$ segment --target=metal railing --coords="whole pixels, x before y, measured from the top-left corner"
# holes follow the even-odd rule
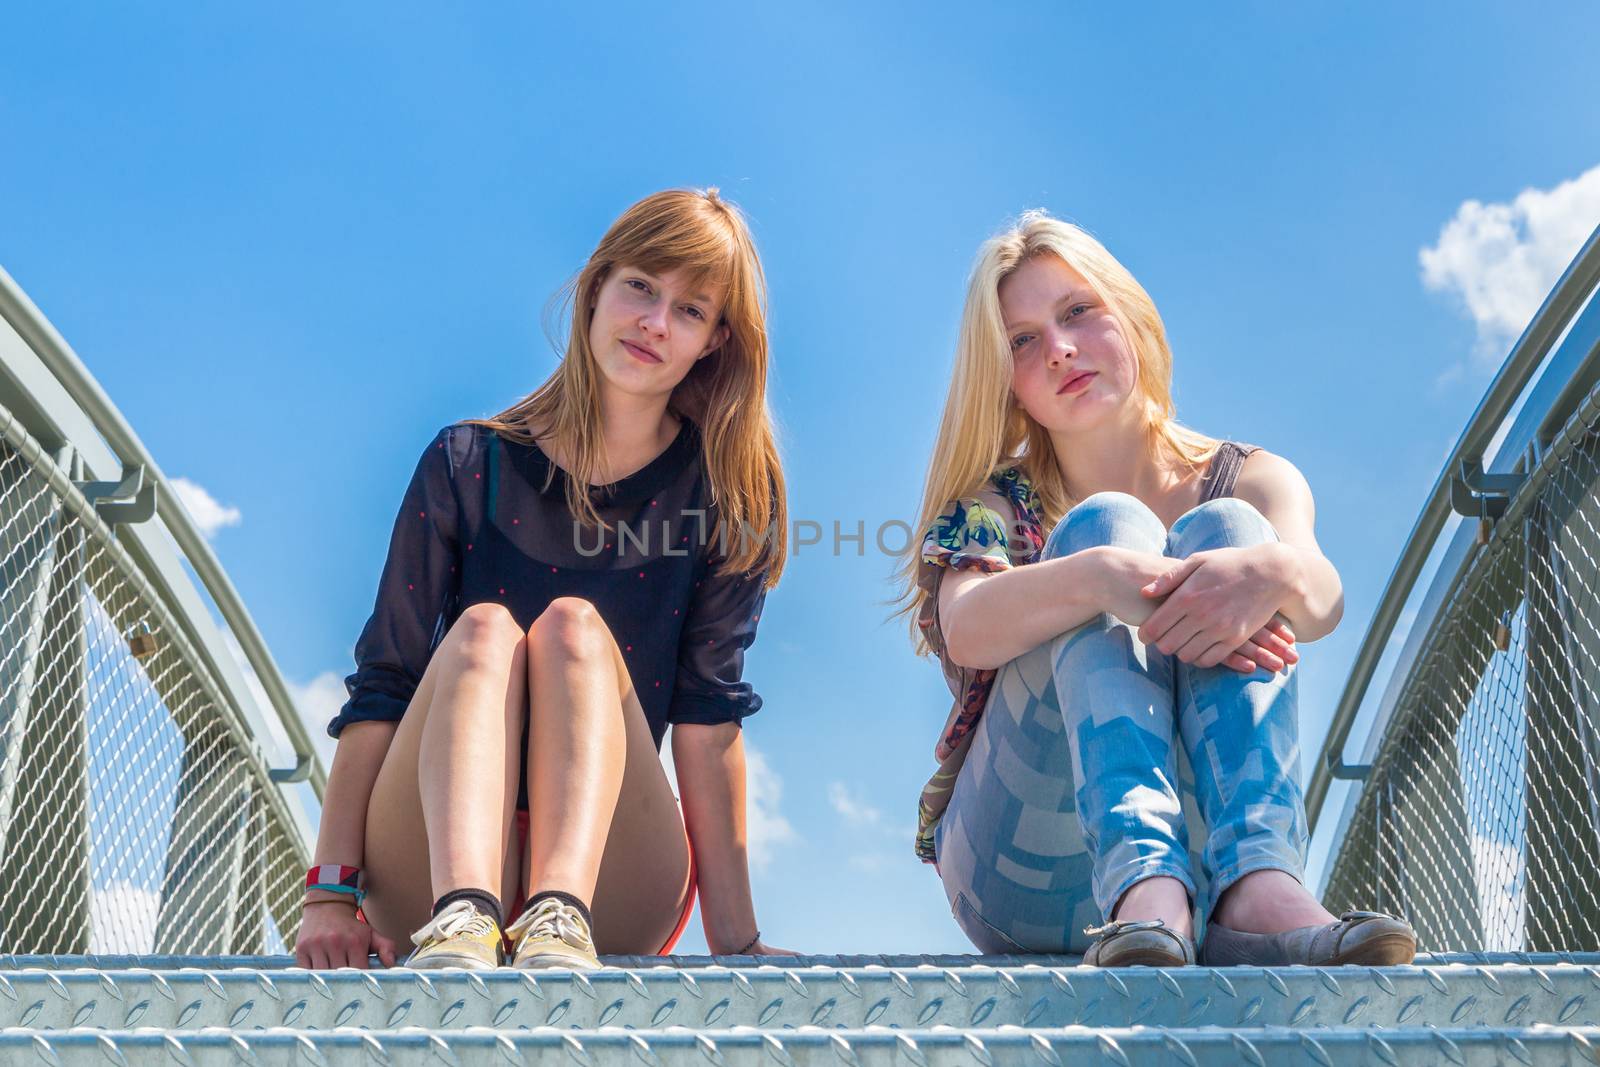
[[[71,348],[4,270],[0,268],[0,316],[28,346],[42,368],[83,415],[94,435],[104,442],[120,468],[118,485],[134,496],[142,495],[206,590],[266,692],[278,720],[294,747],[296,766],[274,771],[274,779],[283,782],[310,780],[319,799],[326,778],[287,687],[257,627],[219,561],[185,509],[177,502],[163,473],[130,426]],[[175,598],[188,581],[172,582],[159,575],[167,596]],[[83,453],[91,443],[81,431],[65,436]],[[37,373],[28,376],[25,368],[22,379],[25,384],[40,384]],[[165,570],[136,550],[153,572]],[[212,669],[225,668],[219,660]]]
[[[0,270],[0,952],[278,952],[293,939],[311,831],[305,810],[285,788],[321,790],[324,776],[281,676],[222,569],[137,438],[76,357],[5,273]],[[198,576],[269,700],[262,709],[183,565]],[[272,768],[269,720],[290,740],[295,765]]]
[[[1307,806],[1314,833],[1322,829],[1323,803],[1334,779],[1355,781],[1338,815],[1322,889],[1330,908],[1376,907],[1408,915],[1428,949],[1600,949],[1600,594],[1600,252],[1597,229],[1553,290],[1492,382],[1431,491],[1365,636],[1307,789]],[[1416,616],[1374,711],[1360,764],[1345,763],[1344,748],[1400,618],[1410,605]],[[1432,583],[1419,600],[1415,585],[1431,559],[1436,561]],[[1464,518],[1447,541],[1440,539],[1453,512]],[[1502,438],[1492,461],[1484,462],[1497,437]]]

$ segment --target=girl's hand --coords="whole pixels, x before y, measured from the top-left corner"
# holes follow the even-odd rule
[[[746,954],[751,955],[795,957],[801,955],[793,951],[770,946],[759,941]]]
[[[1103,564],[1103,589],[1099,599],[1105,611],[1130,626],[1142,626],[1161,604],[1140,591],[1173,570],[1175,561],[1170,557],[1113,546],[1102,546],[1085,550],[1099,556]]]
[[[306,901],[295,946],[297,966],[318,969],[345,967],[367,968],[369,953],[376,952],[385,968],[395,966],[396,944],[356,918],[356,908],[348,900]]]
[[[1169,557],[1111,546],[1088,550],[1101,554],[1105,566],[1106,588],[1102,598],[1107,612],[1131,626],[1143,628],[1162,605],[1159,600],[1178,585],[1171,576],[1189,573],[1184,569],[1189,560],[1175,561]],[[1298,660],[1294,634],[1285,621],[1278,617],[1257,630],[1236,646],[1220,661],[1222,665],[1246,675],[1262,668],[1277,673]]]
[[[1140,593],[1151,600],[1166,598],[1139,626],[1139,639],[1200,668],[1227,665],[1238,670],[1237,657],[1273,671],[1280,671],[1298,660],[1292,631],[1276,610],[1290,595],[1289,568],[1278,543],[1241,548],[1225,548],[1197,553],[1168,567],[1167,571],[1144,586]]]

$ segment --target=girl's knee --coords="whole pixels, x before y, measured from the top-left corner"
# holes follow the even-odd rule
[[[1203,503],[1188,511],[1175,522],[1170,532],[1169,543],[1175,554],[1203,547],[1240,546],[1279,540],[1276,530],[1254,505],[1238,497],[1221,497]]]
[[[464,609],[449,631],[446,648],[440,649],[443,654],[456,656],[464,668],[503,669],[517,655],[525,634],[504,605],[485,602],[471,605]]]
[[[1055,558],[1096,546],[1113,545],[1155,552],[1159,552],[1166,535],[1166,528],[1150,508],[1134,496],[1119,492],[1108,491],[1093,494],[1079,502],[1058,522],[1046,542],[1045,556]]]
[[[577,597],[558,597],[552,601],[528,629],[527,637],[530,653],[539,658],[558,657],[568,659],[579,659],[596,657],[605,654],[609,632],[601,615],[590,601]]]

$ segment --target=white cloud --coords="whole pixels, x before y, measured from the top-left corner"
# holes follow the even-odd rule
[[[768,868],[778,848],[798,838],[793,826],[781,812],[782,782],[780,776],[772,770],[763,753],[745,739],[746,777],[746,839],[748,860],[753,871],[762,872]],[[677,779],[670,743],[662,745],[660,756],[669,779],[676,787]]]
[[[327,725],[347,700],[348,694],[342,675],[334,671],[323,671],[305,685],[286,679],[287,687],[325,770],[331,766],[337,740],[327,734]]]
[[[869,803],[844,782],[834,781],[828,786],[828,800],[831,807],[855,833],[856,840],[875,849],[881,847],[883,842],[909,843],[914,835],[914,828],[910,824],[890,821],[879,808]],[[888,861],[884,854],[874,854],[872,858],[856,857],[850,862],[864,870],[877,870]],[[899,860],[909,853],[909,847],[903,855],[898,852],[892,853],[893,859]]]
[[[159,892],[121,880],[115,880],[92,888],[90,904],[89,952],[111,954],[145,954],[153,951],[160,899]]]
[[[881,878],[891,871],[917,865],[912,856],[910,845],[914,832],[911,826],[890,822],[879,808],[866,801],[860,794],[842,781],[829,782],[827,793],[829,805],[847,826],[836,835],[844,842],[849,842],[855,849],[846,861],[851,869],[871,878]]]
[[[756,871],[764,871],[770,864],[778,847],[797,839],[792,824],[781,814],[782,781],[771,768],[763,754],[747,742],[745,747],[747,791],[747,849],[751,868]]]
[[[205,538],[210,539],[224,527],[239,525],[243,516],[238,508],[221,504],[203,487],[183,477],[170,479],[170,485],[181,504],[193,519]]]
[[[1475,831],[1470,841],[1479,896],[1485,941],[1483,948],[1489,951],[1520,951],[1524,949],[1524,936],[1526,893],[1526,871],[1521,848],[1513,844],[1495,840]]]
[[[346,700],[346,692],[341,675],[333,671],[324,671],[303,685],[285,677],[285,684],[325,771],[331,767],[336,741],[326,733],[327,724]],[[249,663],[237,638],[227,626],[218,621],[226,645],[243,677],[244,682],[266,721],[268,732],[273,742],[285,754],[292,753],[293,748],[258,676]]]
[[[829,801],[834,810],[849,823],[861,826],[881,826],[883,821],[882,812],[853,795],[845,783],[836,781],[829,784],[828,792]]]
[[[1419,252],[1423,283],[1428,289],[1459,295],[1477,328],[1477,348],[1474,361],[1479,369],[1499,363],[1511,343],[1519,336],[1561,274],[1600,221],[1600,165],[1549,190],[1526,189],[1509,202],[1487,203],[1467,199],[1443,228],[1436,244]],[[1457,365],[1441,374],[1441,384],[1461,378],[1464,370]]]

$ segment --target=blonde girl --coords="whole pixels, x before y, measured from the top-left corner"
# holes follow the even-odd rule
[[[1194,911],[1206,926],[1198,956],[1209,963],[1393,963],[1410,961],[1415,940],[1405,922],[1370,913],[1328,914],[1302,884],[1306,832],[1299,780],[1295,682],[1299,645],[1330,633],[1343,611],[1339,576],[1314,540],[1312,492],[1289,460],[1260,448],[1205,436],[1177,423],[1170,391],[1172,358],[1160,317],[1146,291],[1100,243],[1077,227],[1035,211],[983,246],[970,282],[951,383],[920,506],[923,537],[901,576],[918,646],[939,656],[956,701],[936,751],[942,766],[923,794],[917,850],[937,866],[959,925],[984,952],[1085,952],[1088,963],[1182,965],[1196,960]]]

